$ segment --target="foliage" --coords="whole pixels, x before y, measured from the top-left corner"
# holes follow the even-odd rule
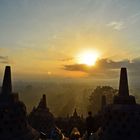
[[[119,91],[109,86],[104,86],[100,87],[102,86],[97,86],[91,94],[89,98],[90,105],[89,106],[89,110],[90,110],[94,113],[92,114],[96,114],[101,108],[101,100],[103,95],[107,96],[106,97],[107,103],[108,104],[112,103],[113,99],[113,96]]]

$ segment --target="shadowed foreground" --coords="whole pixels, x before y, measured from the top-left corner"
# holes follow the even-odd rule
[[[106,97],[107,96],[103,95],[102,100],[101,110],[95,115],[93,117],[91,112],[89,112],[89,116],[86,119],[82,116],[78,115],[76,108],[72,116],[62,117],[55,117],[51,112],[47,106],[46,97],[47,96],[43,95],[37,107],[34,107],[30,114],[27,117],[26,108],[23,102],[19,101],[18,94],[12,92],[11,71],[10,66],[6,66],[2,87],[0,95],[0,119],[1,117],[0,125],[0,139],[5,140],[45,140],[49,139],[60,140],[68,139],[73,140],[81,140],[79,139],[91,140],[140,140],[140,105],[135,102],[135,97],[129,94],[128,82],[127,75],[127,71],[125,67],[121,69],[119,90],[118,94],[114,96],[112,104],[106,105]]]

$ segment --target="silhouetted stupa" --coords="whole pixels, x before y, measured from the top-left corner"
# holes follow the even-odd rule
[[[36,109],[34,106],[34,108],[30,114],[29,117],[29,121],[32,127],[33,127],[39,131],[45,133],[49,139],[50,137],[51,130],[55,127],[54,121],[54,117],[52,113],[50,112],[48,107],[47,106],[46,99],[46,95],[43,95],[40,101],[38,106],[37,107]]]
[[[39,140],[39,133],[29,126],[26,115],[26,108],[24,104],[18,99],[18,94],[12,92],[11,73],[10,66],[6,66],[3,82],[2,89],[0,96],[0,139],[3,140]]]
[[[77,128],[81,134],[83,133],[84,129],[84,122],[83,118],[79,115],[78,114],[76,108],[75,109],[72,116],[70,117],[68,122],[69,126],[69,130],[70,134],[73,128]]]
[[[72,117],[76,118],[79,117],[77,113],[76,107],[75,109]]]
[[[80,114],[79,116],[75,107],[72,117],[71,115],[70,120],[70,121],[74,121],[75,122],[81,119]]]
[[[131,95],[129,95],[128,82],[127,76],[127,72],[126,68],[121,68],[120,81],[119,87],[119,91],[118,95],[114,97],[114,104],[136,104],[135,97]]]
[[[126,68],[122,68],[121,70],[120,83],[119,87],[119,91],[118,95],[114,97],[114,103],[110,105],[107,105],[102,111],[102,120],[100,126],[99,140],[140,140],[140,105],[136,104],[134,96],[129,95],[128,84],[127,76],[127,72]]]
[[[12,89],[11,76],[11,71],[10,66],[6,66],[5,73],[4,72],[4,77],[2,87],[2,94],[6,94],[4,95],[8,94],[8,95],[12,93]]]

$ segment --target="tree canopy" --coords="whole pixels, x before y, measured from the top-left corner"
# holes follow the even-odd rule
[[[89,105],[89,111],[90,109],[93,113],[94,114],[98,112],[101,108],[101,100],[103,95],[107,96],[106,97],[107,103],[108,104],[112,103],[113,99],[113,97],[118,91],[119,90],[112,88],[114,87],[106,86],[97,86],[93,91],[90,96],[89,99],[90,104]]]

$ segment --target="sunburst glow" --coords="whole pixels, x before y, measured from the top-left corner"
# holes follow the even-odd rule
[[[94,51],[88,51],[81,53],[78,57],[78,63],[83,64],[87,64],[85,65],[91,66],[95,65],[96,62],[99,56],[99,53]]]

